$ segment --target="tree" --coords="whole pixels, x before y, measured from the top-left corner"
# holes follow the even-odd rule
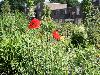
[[[11,11],[13,10],[17,10],[16,9],[21,11],[25,10],[22,8],[24,8],[24,4],[27,3],[27,0],[3,0],[1,4],[2,5],[4,5],[5,1],[8,1],[10,6]],[[8,7],[7,4],[6,7]]]
[[[51,0],[51,2],[55,2],[62,3],[67,3],[67,5],[71,7],[76,6],[79,4],[78,0]]]
[[[79,5],[79,4],[78,0],[66,0],[67,5],[73,7]]]
[[[15,9],[22,11],[24,10],[25,3],[26,4],[28,5],[26,6],[30,8],[32,6],[37,5],[37,3],[42,2],[44,2],[44,0],[6,0],[8,1],[9,1],[9,5],[11,6],[11,10],[17,10]],[[4,1],[5,1],[5,0],[4,0]]]
[[[92,0],[83,0],[82,5],[83,18],[83,22],[86,28],[86,30],[88,34],[88,40],[90,44],[95,44],[95,45],[100,43],[99,40],[100,42],[100,37],[99,33],[100,35],[99,29],[100,31],[100,12],[98,8],[96,10],[92,3]]]
[[[41,15],[42,19],[48,19],[46,18],[51,19],[50,14],[51,16],[51,11],[49,7],[43,3],[43,9]]]
[[[29,11],[28,16],[29,16],[33,17],[34,15],[34,1],[32,0],[28,0],[27,2],[29,9]]]
[[[86,23],[88,26],[89,21],[91,21],[92,14],[93,10],[92,0],[83,0],[82,2],[82,6],[83,18],[83,23]]]
[[[37,5],[37,3],[44,2],[46,1],[44,0],[34,0],[34,5]]]

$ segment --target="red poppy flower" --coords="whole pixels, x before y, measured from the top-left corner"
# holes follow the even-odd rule
[[[35,18],[33,19],[32,19],[28,27],[30,29],[35,29],[40,28],[40,26],[41,22],[37,19]]]
[[[52,32],[52,35],[54,39],[59,40],[60,40],[60,37],[62,36],[60,36],[58,31],[56,30]]]

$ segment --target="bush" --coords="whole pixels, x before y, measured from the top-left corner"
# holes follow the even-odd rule
[[[100,14],[99,10],[97,10],[95,9],[93,13],[93,16],[91,21],[88,27],[86,28],[87,30],[89,43],[92,44],[96,45],[96,44],[100,45]],[[100,48],[100,47],[99,46],[99,48]]]
[[[58,24],[59,28],[57,29],[60,29],[62,35],[69,39],[70,39],[70,43],[75,47],[82,46],[80,47],[85,47],[85,46],[87,42],[87,36],[88,38],[86,30],[83,24],[78,25],[70,23],[66,23],[59,26]]]
[[[80,48],[82,47],[77,48],[67,47],[67,50],[66,47],[66,37],[64,42],[54,40],[52,36],[51,31],[50,32],[48,31],[46,32],[47,29],[49,30],[49,28],[43,30],[42,28],[26,31],[28,23],[28,21],[23,14],[16,12],[15,14],[7,16],[2,16],[0,17],[1,33],[2,33],[0,41],[0,74],[14,75],[46,75],[44,74],[51,75],[65,75],[72,74],[70,75],[76,74],[80,75],[84,74],[95,75],[99,75],[99,60],[98,62],[99,57],[97,55],[100,53],[98,49],[97,51],[93,46],[87,45],[86,48]],[[84,27],[82,27],[83,29],[82,31],[81,26],[73,26],[76,28],[74,32],[76,32],[73,34],[77,34],[82,35],[83,39],[82,37],[83,41],[85,39],[85,35]],[[69,37],[73,36],[72,31],[71,32],[69,27],[69,31],[70,31],[72,35]],[[42,26],[46,23],[42,23],[41,27]],[[47,35],[48,35],[50,40],[48,40]],[[52,23],[50,24],[54,24],[56,23]],[[72,25],[71,25],[73,29],[74,29]],[[44,31],[45,33],[43,33]]]
[[[77,26],[75,27],[71,37],[71,43],[76,47],[78,47],[80,45],[82,47],[84,47],[86,44],[87,39],[86,41],[87,37],[87,32],[85,31],[85,27],[81,25],[82,26]]]

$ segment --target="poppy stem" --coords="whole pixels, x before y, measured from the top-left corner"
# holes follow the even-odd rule
[[[47,43],[49,41],[48,38],[48,31],[46,37],[47,35]]]

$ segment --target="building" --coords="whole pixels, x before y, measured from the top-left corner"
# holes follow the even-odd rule
[[[67,4],[53,3],[43,3],[46,5],[51,9],[52,13],[51,14],[51,18],[59,22],[67,22],[68,21],[76,23],[79,21],[77,20],[81,21],[81,15],[80,6],[74,7],[67,7]],[[41,17],[41,13],[43,8],[43,4],[42,3],[38,3],[38,5],[37,5],[35,10],[36,14],[36,18],[40,19]]]
[[[100,0],[93,0],[92,2],[95,8],[97,9],[98,8],[100,12]]]
[[[52,11],[51,16],[51,18],[57,21],[58,22],[68,22],[68,21],[76,23],[76,24],[81,23],[83,15],[82,12],[81,7],[81,3],[79,6],[73,7],[67,7],[67,4],[54,3],[44,2],[44,4],[48,6],[51,10]],[[38,3],[38,5],[37,5],[35,10],[36,14],[36,18],[40,19],[41,17],[41,15],[43,7],[43,3]],[[100,0],[93,0],[92,2],[95,8],[99,8],[100,11]]]
[[[40,18],[39,19],[41,18],[41,13],[43,9],[43,4],[47,5],[50,9],[52,11],[51,16],[53,19],[59,19],[63,17],[64,17],[64,16],[66,12],[67,4],[53,3],[38,3],[35,10],[36,14],[36,18]]]
[[[100,0],[94,0],[92,1],[94,6],[100,6]]]

